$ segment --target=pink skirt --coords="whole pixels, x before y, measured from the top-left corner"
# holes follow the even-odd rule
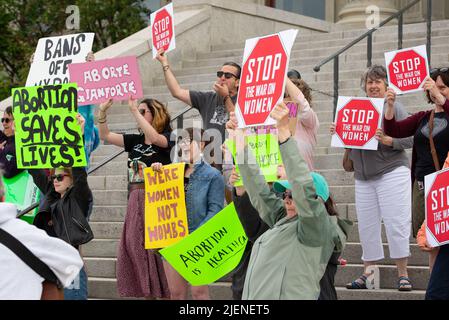
[[[118,292],[121,297],[150,298],[170,298],[170,294],[167,281],[164,270],[163,264],[160,255],[144,248],[144,200],[145,194],[144,189],[135,189],[130,193],[124,226],[118,250],[116,271]]]

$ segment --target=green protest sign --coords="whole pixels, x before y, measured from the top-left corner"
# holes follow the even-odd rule
[[[37,168],[82,167],[87,166],[81,130],[76,118],[77,112],[77,84],[71,83],[69,84],[16,88],[12,89],[13,105],[13,111],[15,122],[15,135],[17,162],[18,168],[30,169]]]
[[[7,202],[15,204],[18,210],[23,210],[27,208],[36,202],[38,202],[40,198],[40,194],[39,190],[35,184],[34,184],[32,176],[26,171],[23,171],[11,178],[2,178],[5,186],[5,202]],[[26,221],[31,224],[32,224],[37,213],[39,209],[39,207],[24,215],[21,219]]]
[[[248,151],[252,152],[255,157],[257,163],[261,169],[266,181],[269,182],[277,181],[277,170],[282,161],[277,138],[274,134],[259,134],[257,135],[249,135],[244,137],[247,139]],[[235,141],[228,139],[225,142],[233,157],[237,173],[239,173],[238,165],[240,157],[237,158]],[[235,186],[242,186],[243,184],[241,179],[235,183]]]
[[[242,257],[248,239],[235,210],[234,204],[231,203],[207,222],[185,238],[174,244],[159,251],[164,257],[191,285],[196,286],[207,285],[216,281],[232,271],[239,263]]]

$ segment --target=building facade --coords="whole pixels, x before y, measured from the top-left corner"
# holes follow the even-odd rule
[[[346,24],[364,24],[367,18],[377,10],[379,11],[381,21],[399,10],[414,0],[240,0],[240,2],[252,3],[266,6],[307,16],[333,23]],[[409,10],[404,17],[405,23],[410,23],[421,22],[425,20],[427,13],[427,0],[424,0]],[[433,20],[449,19],[449,1],[443,0],[433,0]],[[147,0],[149,7],[154,10],[170,2],[170,0]],[[178,2],[178,0],[173,1]]]

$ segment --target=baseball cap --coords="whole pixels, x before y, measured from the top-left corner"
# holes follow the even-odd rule
[[[327,182],[323,176],[317,173],[313,172],[309,173],[312,177],[316,191],[316,194],[325,201],[327,201],[329,197],[329,187]],[[286,180],[277,180],[273,185],[274,192],[275,191],[281,193],[286,192],[284,191],[288,189],[292,190],[290,183]]]

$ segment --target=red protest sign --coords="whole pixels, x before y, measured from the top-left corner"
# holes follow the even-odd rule
[[[386,64],[387,68],[388,78],[391,86],[397,94],[400,94],[421,91],[425,80],[429,75],[429,70],[426,46],[420,46],[412,48],[396,51],[389,52],[385,53]]]
[[[425,177],[425,191],[426,229],[426,234],[427,240],[432,247],[440,246],[449,243],[449,168],[448,170],[440,171]]]
[[[153,58],[155,58],[159,49],[163,48],[165,52],[175,49],[174,15],[173,14],[173,4],[171,3],[166,6],[151,14],[151,25],[153,50]]]
[[[297,30],[288,30],[276,34],[264,37],[246,40],[240,85],[237,99],[236,114],[239,121],[239,126],[244,127],[260,125],[270,125],[275,123],[269,116],[273,107],[283,99],[285,78],[287,70],[291,49],[297,34]]]
[[[345,97],[339,97],[335,120],[336,128],[335,133],[332,138],[331,146],[338,147],[371,150],[377,150],[378,143],[375,138],[376,130],[381,126],[381,117],[384,103],[384,99],[357,98]]]

